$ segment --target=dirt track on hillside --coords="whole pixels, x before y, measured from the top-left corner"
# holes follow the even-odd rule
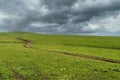
[[[24,39],[20,37],[16,39],[20,40],[24,42],[24,47],[28,48],[32,48],[32,41],[30,40]]]
[[[53,51],[49,50],[49,51],[63,54],[72,56],[84,58],[89,59],[98,60],[106,62],[115,63],[120,64],[120,60],[117,60],[106,58],[93,56],[83,54],[79,54],[68,52],[57,51]]]
[[[12,70],[14,74],[14,80],[23,80],[23,76],[18,73],[14,70]]]
[[[120,64],[120,60],[111,59],[107,58],[100,57],[87,55],[83,54],[74,53],[70,52],[66,52],[53,50],[46,50],[35,48],[32,47],[32,41],[30,40],[25,39],[21,38],[16,38],[24,42],[24,47],[29,48],[40,50],[43,50],[44,51],[57,53],[67,55],[76,57],[89,59],[102,61],[107,62]]]

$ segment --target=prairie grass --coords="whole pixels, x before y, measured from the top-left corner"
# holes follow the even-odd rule
[[[120,60],[120,45],[119,40],[120,42],[120,37],[112,37],[88,36],[83,36],[63,35],[47,35],[31,33],[14,32],[12,33],[1,33],[0,36],[0,80],[120,80],[120,64],[113,63],[96,60],[89,59],[77,57],[69,55],[62,54],[55,52],[50,52],[46,50],[50,50],[63,51],[69,52],[72,52],[78,54],[82,54],[99,57],[108,58],[116,60]],[[33,48],[25,48],[23,45],[25,44],[21,41],[16,39],[19,37],[23,37],[24,39],[28,39],[32,41],[32,44]]]

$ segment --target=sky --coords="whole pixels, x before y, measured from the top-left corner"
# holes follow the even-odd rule
[[[77,34],[77,35],[81,34],[100,35],[120,35],[120,0],[0,0],[0,32],[13,31],[19,31],[36,32],[40,33],[57,34]]]

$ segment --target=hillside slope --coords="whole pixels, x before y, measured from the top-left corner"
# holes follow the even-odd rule
[[[62,35],[47,35],[31,33],[13,32],[9,33],[0,33],[0,80],[120,80],[120,42],[120,37],[110,37],[90,36],[82,36]]]

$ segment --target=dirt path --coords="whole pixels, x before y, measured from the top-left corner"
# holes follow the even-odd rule
[[[14,80],[23,80],[23,78],[20,74],[13,70],[14,76]]]
[[[87,55],[83,54],[80,54],[68,52],[59,51],[51,50],[46,50],[35,48],[32,47],[32,41],[31,40],[27,40],[22,38],[16,38],[24,42],[24,47],[29,48],[40,50],[47,51],[48,52],[52,52],[61,54],[68,55],[76,57],[79,57],[89,59],[97,60],[107,62],[120,64],[120,60],[111,59],[107,58],[100,57]]]
[[[30,40],[24,39],[20,37],[16,39],[20,40],[24,42],[24,47],[28,48],[32,48],[32,41]]]
[[[70,52],[66,52],[53,50],[48,50],[38,49],[36,50],[41,50],[49,52],[54,52],[55,53],[67,55],[81,58],[89,59],[102,61],[112,63],[120,64],[120,60],[118,60],[107,58],[101,57],[93,56],[82,54],[74,53]],[[32,48],[35,49],[37,48]]]
[[[87,55],[83,54],[79,54],[68,52],[66,52],[58,51],[49,50],[47,51],[54,52],[67,55],[78,57],[89,59],[97,60],[107,62],[120,64],[120,60],[111,59],[107,58],[100,57]]]

